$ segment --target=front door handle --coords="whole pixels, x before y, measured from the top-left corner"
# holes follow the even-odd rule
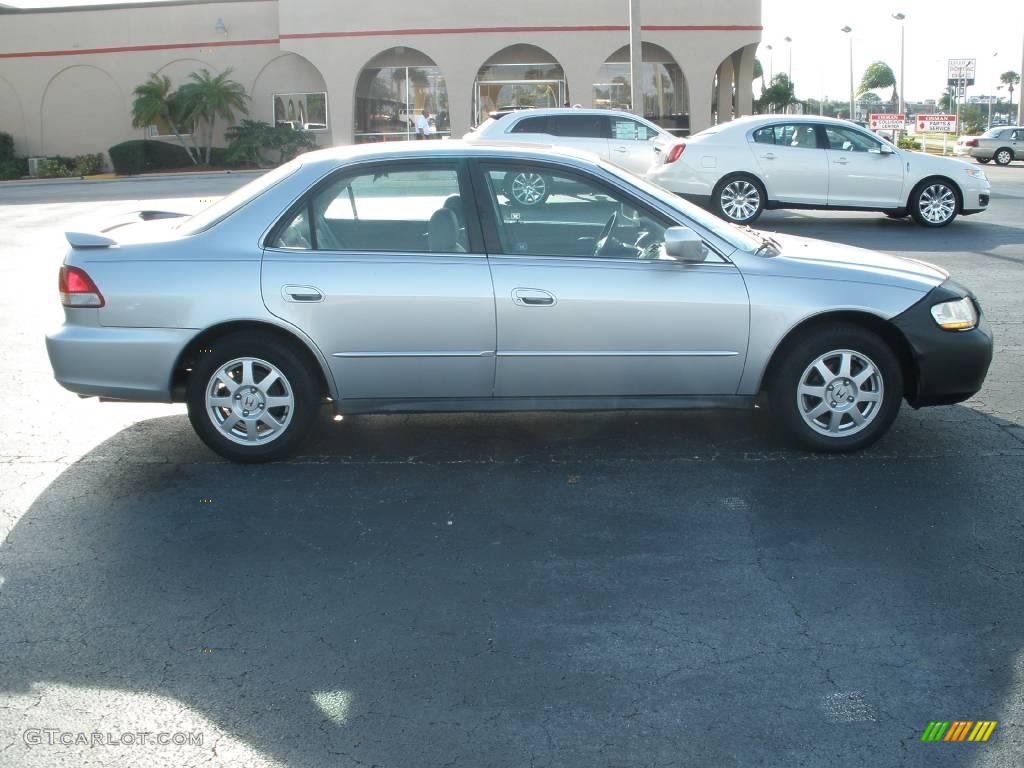
[[[556,302],[555,296],[549,292],[541,289],[525,288],[517,288],[512,291],[513,302],[518,306],[532,307],[547,306],[553,306]]]
[[[319,289],[313,286],[301,285],[284,285],[281,291],[283,299],[288,302],[299,303],[311,303],[322,302],[324,299],[324,295]]]
[[[614,151],[620,153],[625,153],[629,150],[624,146],[614,147]]]
[[[836,164],[844,165],[848,164],[849,161],[845,158],[842,158],[832,161]]]

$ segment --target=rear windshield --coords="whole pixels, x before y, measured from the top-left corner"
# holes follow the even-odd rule
[[[983,134],[982,133],[982,138],[996,138],[1006,129],[1001,127],[999,128],[992,128],[988,130]]]
[[[176,228],[183,235],[197,234],[217,224],[295,172],[301,165],[300,159],[296,159],[264,174],[181,222]]]

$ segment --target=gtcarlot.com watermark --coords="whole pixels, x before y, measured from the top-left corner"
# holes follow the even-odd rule
[[[93,731],[89,732],[75,732],[49,728],[28,728],[22,734],[23,741],[28,747],[45,746],[129,747],[162,746],[203,746],[203,732],[165,732],[131,731],[121,733]]]

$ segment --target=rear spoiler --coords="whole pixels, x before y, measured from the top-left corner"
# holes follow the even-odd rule
[[[109,248],[117,245],[116,241],[112,239],[99,234],[75,232],[66,232],[65,235],[72,248],[78,249]]]

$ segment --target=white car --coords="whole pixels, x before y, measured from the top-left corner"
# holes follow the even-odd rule
[[[647,179],[708,208],[726,220],[738,223],[752,223],[767,208],[802,208],[881,211],[894,219],[910,215],[922,226],[939,227],[949,224],[960,214],[974,214],[988,208],[991,188],[983,170],[972,164],[898,148],[848,121],[828,118],[785,115],[759,115],[720,124],[671,145],[656,147],[658,159],[648,172]]]
[[[588,152],[638,175],[644,175],[656,160],[655,146],[667,146],[678,139],[652,122],[630,113],[604,109],[548,108],[496,112],[487,120],[464,137],[467,142],[531,144],[569,148]],[[535,173],[532,178],[509,184],[514,204],[524,207],[543,203],[550,191],[549,179]]]

